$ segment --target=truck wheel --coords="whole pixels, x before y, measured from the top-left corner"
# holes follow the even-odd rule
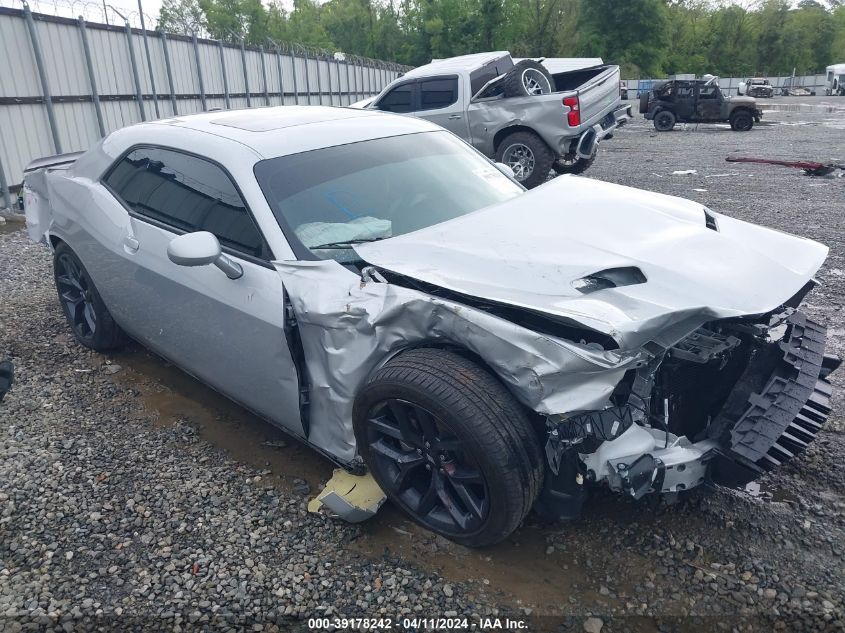
[[[541,63],[531,60],[522,60],[514,66],[502,82],[502,87],[505,97],[512,97],[550,94],[553,90],[554,81],[548,71]]]
[[[353,423],[358,449],[374,478],[391,500],[419,524],[465,546],[480,547],[502,541],[516,529],[531,508],[542,486],[543,460],[539,442],[523,408],[491,374],[464,357],[446,350],[419,348],[397,355],[376,372],[358,395],[354,404]]]
[[[648,91],[643,91],[639,96],[639,110],[640,114],[645,114],[648,112],[649,108],[650,92]]]
[[[554,160],[554,155],[543,140],[534,132],[520,131],[508,135],[500,144],[496,153],[496,161],[508,165],[514,172],[514,178],[527,188],[532,188],[546,181]]]
[[[676,121],[676,116],[670,110],[662,110],[655,115],[653,121],[654,126],[657,131],[662,132],[670,131],[674,128]]]
[[[127,342],[127,336],[115,322],[109,313],[88,273],[75,253],[65,243],[59,243],[54,252],[54,277],[60,303],[66,318],[77,341],[84,346],[97,351],[107,351],[121,346]]]
[[[730,121],[731,128],[735,131],[748,131],[752,129],[754,123],[754,119],[752,114],[746,110],[739,110],[731,114],[729,122]]]
[[[557,174],[580,174],[587,170],[593,163],[598,152],[594,152],[589,159],[585,159],[574,154],[567,154],[558,159],[553,163],[552,168]]]

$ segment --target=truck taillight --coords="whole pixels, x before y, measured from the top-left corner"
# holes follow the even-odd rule
[[[581,122],[579,98],[576,96],[571,96],[567,97],[564,97],[562,101],[563,105],[569,108],[567,116],[568,125],[572,127],[579,126]]]

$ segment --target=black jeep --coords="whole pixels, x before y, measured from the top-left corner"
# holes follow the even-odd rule
[[[640,113],[644,114],[645,118],[653,121],[655,129],[662,132],[672,130],[677,122],[706,123],[729,122],[734,131],[746,131],[751,130],[755,121],[759,122],[762,117],[762,112],[757,106],[754,98],[744,96],[730,97],[724,96],[714,79],[701,79],[697,80],[673,80],[656,83],[652,89],[640,95]]]

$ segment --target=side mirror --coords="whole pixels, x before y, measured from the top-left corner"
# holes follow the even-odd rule
[[[221,270],[231,279],[238,279],[244,274],[241,266],[222,253],[220,245],[215,235],[205,231],[199,231],[182,235],[175,238],[169,243],[167,250],[168,257],[174,264],[191,267],[213,264]]]
[[[512,168],[506,164],[498,162],[494,163],[494,164],[497,169],[502,173],[508,177],[514,180],[515,176]]]

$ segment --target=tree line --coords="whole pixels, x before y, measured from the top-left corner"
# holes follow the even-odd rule
[[[163,0],[157,28],[174,33],[204,33],[216,39],[266,45],[269,39],[418,66],[436,58],[490,50],[508,50],[516,56],[599,57],[622,66],[624,78],[657,77],[675,73],[710,73],[727,76],[811,74],[832,63],[845,63],[845,0],[759,0],[748,5],[722,0],[293,0],[292,4],[273,0],[267,5],[258,0]]]

